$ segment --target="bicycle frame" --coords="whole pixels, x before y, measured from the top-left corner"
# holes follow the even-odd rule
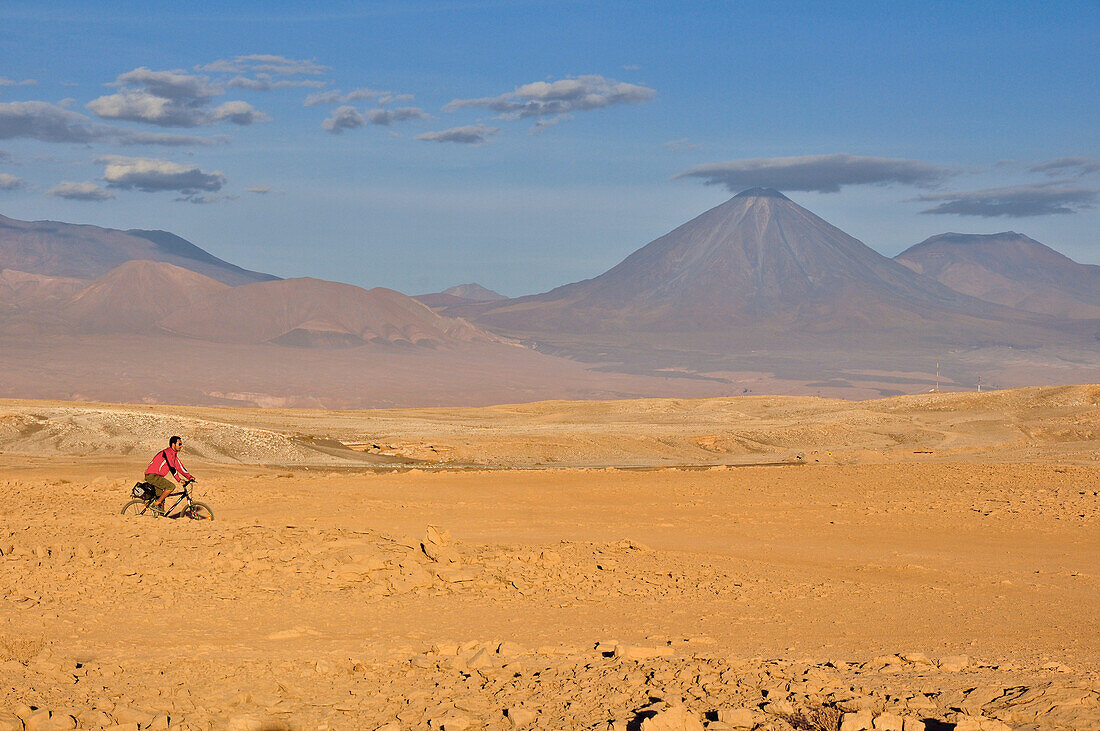
[[[172,492],[167,495],[165,502],[169,498],[175,495],[179,495],[178,499],[170,507],[164,508],[160,508],[165,516],[170,515],[185,499],[191,504],[190,487],[192,481],[189,480],[181,483],[183,490],[180,492]],[[155,498],[149,501],[151,506],[155,502]]]

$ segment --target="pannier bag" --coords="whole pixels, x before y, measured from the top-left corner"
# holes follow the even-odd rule
[[[155,488],[150,484],[146,482],[137,482],[131,491],[134,498],[145,500],[152,499],[155,495]]]

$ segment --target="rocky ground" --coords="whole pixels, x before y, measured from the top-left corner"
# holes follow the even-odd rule
[[[953,461],[857,464],[795,463],[784,466],[689,469],[434,470],[359,466],[253,466],[207,458],[188,465],[200,476],[196,494],[216,510],[213,522],[124,517],[117,513],[145,463],[145,455],[0,455],[0,730],[87,728],[375,729],[579,728],[618,729],[1100,729],[1100,635],[1095,631],[1100,594],[1100,467],[1082,460],[1078,419],[1074,463],[1060,463],[1057,447],[1023,462],[985,461],[981,450],[959,451]],[[252,443],[294,450],[275,431]]]

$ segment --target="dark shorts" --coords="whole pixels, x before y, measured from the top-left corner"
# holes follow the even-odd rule
[[[155,488],[156,492],[156,496],[158,500],[167,492],[172,492],[176,486],[174,482],[168,478],[160,475],[152,474],[146,474],[144,480]]]

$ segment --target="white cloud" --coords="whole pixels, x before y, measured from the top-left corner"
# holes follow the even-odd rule
[[[5,173],[0,173],[0,190],[14,190],[24,187],[25,182],[23,179],[11,174]]]
[[[919,186],[929,186],[941,181],[954,172],[946,168],[914,160],[858,156],[846,154],[829,154],[811,156],[743,159],[694,166],[678,174],[675,178],[695,177],[703,179],[707,185],[722,185],[732,192],[739,192],[750,187],[767,187],[790,191],[838,192],[842,186],[897,183]]]
[[[119,144],[129,146],[146,145],[169,146],[173,147],[188,146],[210,146],[228,144],[229,138],[222,135],[217,135],[209,137],[204,137],[139,131],[119,130],[122,136],[115,140]]]
[[[348,106],[342,106],[334,110],[333,114],[322,122],[322,128],[334,134],[340,134],[346,129],[352,129],[364,126],[366,122],[364,118],[354,107]]]
[[[249,103],[241,101],[230,101],[219,106],[211,112],[211,118],[215,120],[226,120],[238,125],[249,125],[256,122],[270,121],[271,117],[256,110]]]
[[[93,201],[102,201],[115,198],[114,194],[92,182],[78,182],[64,181],[45,192],[48,195],[72,200]]]
[[[479,124],[453,128],[435,132],[430,132],[419,135],[415,138],[419,140],[442,142],[450,142],[462,144],[479,145],[487,142],[488,138],[498,133],[500,129]]]
[[[207,110],[195,104],[184,104],[140,90],[124,90],[118,93],[99,97],[86,104],[87,108],[101,118],[108,119],[143,122],[161,126],[194,127],[202,124],[208,120]]]
[[[421,109],[413,107],[400,107],[402,108],[388,109],[381,108],[371,110],[367,112],[367,119],[370,124],[388,126],[394,123],[414,119],[422,119],[431,117]]]
[[[340,91],[336,90],[312,93],[306,96],[302,106],[313,106],[323,104],[332,104],[339,103],[342,97]]]
[[[351,91],[343,97],[342,101],[346,103],[359,100],[374,99],[389,95],[390,92],[376,90],[365,87],[361,87]]]
[[[1057,181],[1046,183],[1005,187],[971,191],[961,191],[922,195],[916,200],[940,204],[920,212],[927,214],[949,214],[985,217],[1027,217],[1060,214],[1070,214],[1095,207],[1100,200],[1100,189],[1076,187]]]
[[[121,87],[117,93],[96,98],[87,104],[87,108],[101,118],[140,122],[167,127],[193,127],[225,121],[241,125],[270,119],[243,101],[230,101],[211,111],[208,106],[212,98],[224,93],[223,89],[210,82],[209,78],[176,71],[154,71],[144,66],[118,76],[111,86]]]
[[[209,204],[224,201],[237,200],[240,196],[232,195],[202,194],[195,193],[178,196],[172,200],[182,202],[189,202],[195,204]]]
[[[304,80],[272,79],[267,75],[262,75],[257,78],[250,78],[242,76],[236,76],[226,82],[226,88],[238,88],[253,91],[270,91],[278,89],[299,87],[322,88],[328,83],[320,80]]]
[[[320,75],[331,68],[312,60],[304,60],[292,59],[277,55],[254,54],[238,57],[238,59],[252,65],[252,71],[284,75]]]
[[[278,55],[265,54],[240,55],[232,59],[222,59],[196,67],[196,70],[211,73],[230,73],[239,74],[243,73],[285,75],[320,75],[331,68],[318,63],[314,60],[305,60],[293,59]]]
[[[380,105],[394,101],[410,101],[415,97],[410,94],[395,94],[391,92],[376,90],[365,87],[360,87],[345,94],[338,90],[332,90],[310,94],[304,99],[303,106],[313,106],[323,104],[348,104],[355,101],[368,100],[372,99],[377,100]]]
[[[562,114],[548,118],[541,118],[537,119],[534,125],[529,131],[529,135],[535,135],[566,120],[571,119],[573,115],[569,114]]]
[[[204,172],[196,165],[184,165],[160,159],[116,156],[102,156],[95,161],[106,166],[103,177],[109,188],[134,189],[146,192],[175,191],[191,195],[197,195],[203,192],[214,192],[220,190],[228,180],[222,172]]]
[[[0,103],[0,139],[27,138],[48,142],[88,143],[95,142],[106,142],[127,145],[155,145],[168,146],[209,145],[221,142],[219,138],[207,138],[131,131],[96,122],[83,115],[46,102],[20,102]]]
[[[17,86],[24,86],[35,85],[39,82],[33,79],[26,79],[18,81],[2,76],[0,76],[0,87]]]
[[[663,143],[663,146],[676,152],[700,149],[703,145],[696,143],[685,137]]]
[[[221,89],[211,83],[207,77],[196,76],[179,71],[155,71],[146,67],[139,67],[131,71],[121,74],[109,85],[116,87],[141,86],[152,95],[176,101],[189,100],[206,100],[223,93]]]
[[[594,110],[620,104],[635,104],[647,102],[657,93],[652,88],[605,78],[599,75],[585,75],[549,82],[541,81],[522,85],[512,91],[498,96],[469,99],[455,99],[444,106],[444,111],[453,111],[464,108],[477,107],[487,108],[500,114],[501,118],[510,119],[537,117],[550,117],[562,114]]]
[[[1100,172],[1100,158],[1094,157],[1077,156],[1059,158],[1036,164],[1028,169],[1032,172],[1043,172],[1051,176],[1074,174],[1079,177]]]

